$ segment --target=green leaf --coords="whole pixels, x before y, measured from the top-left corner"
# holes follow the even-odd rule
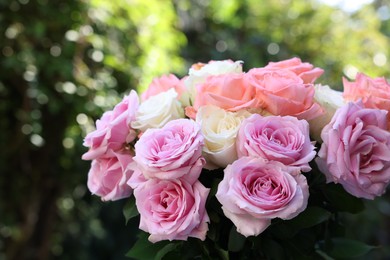
[[[159,250],[154,259],[156,260],[160,260],[163,259],[164,256],[170,252],[175,250],[179,245],[178,243],[172,243],[174,242],[170,243],[166,245],[161,249]]]
[[[362,200],[362,199],[357,198],[345,191],[343,187],[339,184],[335,184],[331,183],[324,186],[323,187],[322,191],[325,197],[328,201],[332,207],[339,211],[343,211],[353,213],[357,213],[363,210],[364,210],[364,204]]]
[[[341,259],[355,258],[363,256],[369,252],[376,247],[368,245],[359,241],[352,240],[344,238],[334,238],[330,240],[330,246],[328,247],[324,241],[320,241],[319,244],[320,248],[329,256],[338,259],[343,258]]]
[[[261,245],[262,250],[267,258],[268,259],[284,259],[286,258],[284,249],[279,243],[274,240],[268,239],[263,239]]]
[[[318,207],[307,207],[305,211],[300,214],[296,217],[288,221],[287,224],[294,226],[295,228],[299,228],[299,229],[311,227],[321,223],[329,219],[331,215],[332,214],[328,211],[322,208]]]
[[[245,236],[242,235],[237,232],[235,226],[233,226],[230,231],[228,245],[228,250],[233,252],[237,252],[241,250],[244,246],[246,240]]]
[[[148,234],[144,232],[142,232],[139,236],[138,240],[137,241],[131,249],[127,252],[126,256],[129,257],[136,259],[145,260],[149,260],[155,259],[155,258],[161,249],[162,250],[171,242],[167,241],[163,241],[155,243],[152,243],[148,241]],[[164,255],[164,251],[160,254]],[[169,252],[170,251],[166,251],[165,254]]]
[[[283,247],[287,255],[292,259],[306,260],[310,260],[314,258],[309,254],[309,253],[305,247],[304,240],[301,240],[296,239],[292,240],[287,240],[283,241]]]
[[[314,226],[326,221],[330,218],[331,214],[330,212],[322,208],[318,207],[308,207],[305,211],[301,213],[296,217],[290,220],[284,221],[280,220],[278,223],[272,224],[270,229],[273,234],[277,237],[281,239],[291,238],[295,236],[300,230]]]
[[[125,205],[123,209],[123,214],[125,218],[127,224],[130,219],[139,215],[139,213],[137,209],[134,196],[131,196]]]
[[[320,250],[316,250],[316,255],[317,253],[319,257],[320,256],[323,260],[334,260],[333,258],[328,255],[324,252]]]

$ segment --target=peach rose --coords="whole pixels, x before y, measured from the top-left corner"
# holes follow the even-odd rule
[[[250,70],[247,74],[249,85],[253,86],[256,90],[256,97],[260,103],[262,108],[274,115],[279,115],[284,116],[289,115],[297,117],[299,119],[309,120],[317,117],[324,113],[320,105],[314,102],[314,95],[315,91],[313,85],[309,83],[305,83],[304,80],[293,72],[287,69],[278,69],[274,68],[270,69],[264,68],[255,68]]]
[[[212,60],[206,64],[204,63],[197,63],[192,65],[189,71],[188,76],[184,81],[185,82],[186,90],[183,94],[180,100],[184,106],[190,106],[192,105],[196,95],[196,85],[206,82],[205,81],[208,77],[214,75],[231,74],[242,73],[242,61],[223,60],[219,61]]]
[[[197,112],[200,107],[206,105],[213,105],[232,112],[244,109],[254,108],[258,106],[258,102],[255,97],[256,92],[254,87],[248,84],[244,73],[240,73],[236,74],[226,74],[214,76],[209,76],[204,83],[197,85],[197,91],[193,106],[186,108],[186,115],[191,118],[195,118]]]
[[[355,82],[349,82],[347,79],[343,78],[344,92],[344,98],[348,101],[356,101],[360,99],[362,100],[364,107],[368,108],[381,109],[385,110],[390,111],[390,85],[384,77],[376,78],[371,78],[362,73],[358,73],[356,77]],[[390,121],[389,112],[387,119],[388,123],[388,127],[390,128]]]
[[[302,79],[304,83],[314,83],[314,81],[322,75],[324,71],[320,68],[316,68],[311,64],[306,62],[302,63],[302,61],[298,58],[292,58],[287,60],[276,62],[271,62],[264,68],[271,69],[287,69],[291,71],[301,78]]]

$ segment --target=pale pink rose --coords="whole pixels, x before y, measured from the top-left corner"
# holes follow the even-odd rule
[[[361,99],[365,107],[368,108],[382,109],[390,111],[390,85],[384,77],[376,78],[371,78],[362,73],[358,73],[355,82],[349,82],[347,79],[343,78],[344,92],[344,98],[348,101],[357,101]],[[388,116],[388,129],[390,129],[390,113]]]
[[[194,102],[193,107],[186,107],[186,115],[191,118],[195,118],[197,111],[201,106],[208,105],[213,105],[231,112],[237,111],[244,109],[254,108],[258,107],[258,102],[255,97],[255,91],[254,87],[248,84],[244,73],[237,73],[233,74],[225,74],[207,77],[204,83],[199,84],[196,86],[197,90]]]
[[[326,176],[328,182],[340,183],[345,189],[349,193],[357,197],[372,199],[383,194],[390,180],[390,132],[386,131],[386,118],[387,110],[371,109],[364,108],[362,102],[354,103],[351,102],[337,110],[330,123],[324,127],[321,136],[323,143],[319,152],[316,162],[320,169]]]
[[[276,69],[256,68],[250,70],[247,74],[249,85],[253,86],[256,90],[256,97],[259,101],[262,108],[274,115],[279,115],[283,116],[288,115],[294,116],[300,119],[310,120],[319,116],[324,113],[320,105],[314,102],[314,95],[315,91],[313,85],[309,83],[305,83],[302,79],[293,72],[287,69]]]
[[[129,95],[124,97],[122,101],[114,107],[113,111],[108,111],[104,113],[101,119],[96,121],[96,130],[87,135],[84,140],[84,146],[89,147],[89,151],[82,155],[82,159],[86,160],[90,160],[102,157],[112,157],[113,153],[121,150],[126,147],[126,145],[134,140],[136,136],[135,130],[131,128],[131,122],[135,120],[135,114],[138,108],[139,102],[137,93],[133,90],[132,90]]]
[[[309,163],[316,155],[314,144],[310,141],[309,128],[309,124],[304,120],[299,120],[295,117],[287,116],[283,117],[279,116],[272,116],[262,117],[256,113],[243,121],[240,128],[237,136],[236,143],[238,157],[250,156],[253,157],[259,157],[268,160],[278,161],[286,165],[298,168],[302,171],[307,172],[311,170]]]
[[[309,194],[306,178],[301,174],[297,174],[295,169],[284,165],[275,161],[267,161],[260,158],[242,157],[230,165],[228,165],[224,171],[224,178],[219,184],[216,196],[218,200],[222,205],[223,213],[234,223],[238,232],[247,237],[259,235],[271,224],[271,220],[275,218],[288,219],[292,219],[300,213],[306,208]]]
[[[142,101],[144,101],[150,97],[166,91],[172,88],[175,89],[176,93],[178,93],[178,99],[179,99],[181,95],[185,90],[184,81],[186,79],[179,80],[175,75],[171,74],[167,75],[164,75],[160,77],[156,78],[154,78],[150,85],[149,84],[148,88],[141,96]]]
[[[182,180],[170,180],[172,181],[154,179],[150,179],[145,182],[137,185],[133,192],[136,199],[136,205],[140,215],[140,223],[139,228],[144,231],[150,233],[149,240],[153,243],[163,240],[187,240],[188,237],[193,237],[201,240],[205,240],[208,227],[209,218],[205,209],[205,205],[209,190],[202,185],[198,180],[192,184]]]
[[[156,178],[165,180],[169,180],[181,178],[185,178],[188,182],[192,183],[197,180],[204,164],[205,160],[202,156],[202,151],[204,139],[201,134],[199,125],[192,120],[186,119],[179,119],[168,122],[163,128],[157,129],[147,129],[135,145],[136,154],[134,160],[146,178]]]
[[[287,69],[293,72],[302,79],[304,83],[312,83],[323,74],[324,70],[320,68],[315,67],[311,64],[306,62],[302,63],[301,59],[295,57],[290,59],[277,62],[271,62],[264,68],[269,69]]]
[[[128,197],[132,194],[132,190],[130,186],[127,185],[127,182],[131,176],[134,171],[127,169],[128,165],[132,163],[132,156],[127,153],[114,153],[114,157],[102,158],[96,159],[92,161],[91,168],[89,172],[88,177],[87,185],[92,194],[96,195],[101,197],[102,201],[112,201],[117,200]]]

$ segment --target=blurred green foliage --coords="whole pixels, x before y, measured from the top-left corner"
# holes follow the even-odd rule
[[[130,89],[144,90],[153,77],[172,72],[182,77],[193,62],[222,59],[244,60],[244,69],[264,65],[269,62],[297,56],[325,69],[326,73],[318,81],[341,90],[341,76],[353,78],[358,70],[373,76],[390,76],[390,9],[387,0],[377,0],[354,13],[327,6],[316,1],[294,0],[261,1],[249,0],[200,0],[144,1],[140,0],[114,1],[94,0],[90,1],[78,0],[61,1],[37,0],[0,0],[0,155],[0,259],[45,259],[58,257],[62,259],[121,259],[134,242],[138,221],[131,222],[126,226],[122,211],[123,201],[103,203],[89,193],[85,185],[90,162],[81,161],[80,156],[87,150],[81,145],[84,135],[93,129],[93,123],[107,109],[112,107]],[[357,222],[364,232],[352,235],[376,244],[390,245],[389,232],[376,232],[382,228],[389,230],[390,204],[388,195],[372,205],[364,220],[353,217],[345,219],[353,224]],[[383,256],[389,249],[384,246]]]

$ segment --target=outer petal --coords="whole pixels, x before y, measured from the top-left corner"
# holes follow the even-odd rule
[[[256,218],[246,214],[236,214],[231,212],[224,207],[222,207],[224,213],[226,217],[227,217],[233,222],[236,227],[238,232],[246,237],[251,236],[256,236],[263,232],[271,223],[271,220],[269,219]]]

